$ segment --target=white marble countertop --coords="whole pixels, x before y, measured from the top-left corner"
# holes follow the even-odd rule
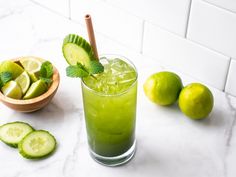
[[[54,155],[46,159],[35,161],[24,159],[18,154],[17,149],[10,148],[0,142],[0,177],[75,177],[79,176],[94,177],[98,176],[109,177],[122,177],[126,176],[139,177],[143,176],[148,177],[160,176],[165,177],[236,177],[236,170],[235,166],[236,160],[236,136],[234,136],[236,129],[235,125],[236,119],[236,98],[211,87],[215,100],[214,108],[209,118],[201,121],[193,121],[185,117],[179,110],[177,104],[170,107],[162,107],[152,104],[144,95],[142,87],[145,80],[150,74],[165,69],[172,70],[181,76],[184,84],[199,81],[171,68],[164,68],[154,60],[136,53],[108,38],[98,33],[96,34],[99,53],[115,53],[127,56],[134,62],[138,69],[139,77],[138,105],[136,134],[137,140],[137,151],[135,157],[126,165],[114,168],[102,166],[94,161],[89,155],[87,147],[86,136],[83,114],[83,108],[81,95],[80,80],[66,77],[65,70],[67,64],[62,55],[61,48],[63,37],[69,33],[77,33],[85,37],[87,36],[84,27],[61,16],[57,15],[30,2],[22,0],[6,3],[0,0],[0,60],[26,55],[35,55],[50,60],[59,70],[61,77],[61,82],[57,93],[51,103],[45,108],[37,112],[25,114],[16,112],[0,103],[0,124],[18,120],[28,122],[37,129],[47,129],[58,139],[58,148]]]

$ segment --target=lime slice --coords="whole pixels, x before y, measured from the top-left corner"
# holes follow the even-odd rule
[[[16,78],[15,80],[21,88],[23,95],[24,95],[30,86],[30,78],[26,71],[24,71],[21,75]]]
[[[3,94],[8,97],[10,97],[16,99],[20,99],[22,96],[22,92],[20,87],[17,83],[16,81],[10,81],[8,82],[3,86],[1,90],[2,90]]]
[[[24,57],[20,59],[20,62],[22,66],[23,66],[26,71],[31,72],[36,72],[40,70],[42,62],[38,59],[34,57]]]
[[[24,73],[24,70],[21,66],[17,64],[12,61],[5,61],[1,63],[0,68],[0,72],[8,72],[12,73],[12,75],[13,79],[14,79],[19,76],[23,71]]]
[[[32,84],[31,85],[30,87],[23,98],[24,99],[29,99],[34,98],[46,92],[47,90],[47,85],[41,80],[39,80],[37,81]]]
[[[28,73],[28,74],[30,77],[32,81],[32,82],[36,82],[39,78],[39,74],[41,66],[43,61],[41,59],[33,57],[24,57],[20,59],[20,62],[21,64]]]
[[[90,62],[91,60],[95,60],[95,57],[92,49],[90,45],[86,40],[79,36],[74,34],[70,34],[64,38],[62,49],[64,57],[68,63],[68,64],[72,65],[76,65],[78,62],[84,65],[85,65],[86,68],[90,68]]]

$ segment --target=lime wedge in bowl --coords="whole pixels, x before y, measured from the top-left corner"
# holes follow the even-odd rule
[[[0,66],[0,73],[5,72],[13,73],[12,74],[13,79],[14,79],[20,75],[20,74],[24,72],[24,69],[19,65],[12,61],[3,61]]]
[[[36,82],[39,78],[39,74],[43,60],[38,58],[32,57],[24,57],[20,59],[20,62],[21,64],[28,73],[32,81],[32,82]]]
[[[15,80],[21,88],[23,95],[24,95],[29,88],[30,86],[30,82],[31,84],[30,78],[27,72],[25,71],[19,76],[18,76]]]
[[[31,84],[30,88],[28,90],[23,98],[24,99],[29,99],[34,98],[40,95],[41,95],[47,91],[47,87],[46,83],[41,80],[39,80]]]
[[[10,80],[12,81],[7,82],[2,88],[2,90],[1,88],[3,94],[8,97],[16,99],[21,99],[22,95],[22,91],[20,86],[18,85],[16,81]]]

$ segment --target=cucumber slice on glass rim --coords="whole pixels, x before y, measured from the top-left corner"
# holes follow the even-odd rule
[[[68,34],[64,39],[62,49],[64,57],[70,66],[71,65],[77,65],[75,64],[80,63],[83,65],[87,68],[90,68],[90,61],[91,61],[96,59],[92,48],[88,42],[83,38],[75,34]]]

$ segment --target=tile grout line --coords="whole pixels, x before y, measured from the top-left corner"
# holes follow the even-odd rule
[[[224,85],[223,92],[225,92],[227,81],[229,76],[229,72],[232,60],[232,58],[230,58],[228,67],[227,72],[225,77],[225,81]]]
[[[145,20],[143,20],[142,23],[142,30],[141,34],[140,47],[140,54],[143,54],[143,50],[144,36],[145,24]]]
[[[190,0],[188,14],[187,19],[185,32],[184,37],[185,38],[187,39],[187,34],[190,20],[190,16],[192,5],[193,0]]]
[[[220,55],[224,56],[228,58],[230,58],[230,56],[222,52],[208,46],[204,44],[194,40],[190,38],[186,38],[184,39],[190,42],[194,43],[194,44],[206,49],[216,53]]]
[[[204,3],[208,4],[209,5],[222,10],[227,11],[230,13],[236,14],[236,12],[230,9],[228,9],[224,7],[213,3],[206,0],[201,0],[205,2]]]

